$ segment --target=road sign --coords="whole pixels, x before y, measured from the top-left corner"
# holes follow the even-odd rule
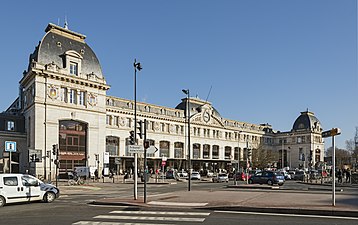
[[[341,134],[341,130],[338,128],[333,128],[330,130],[322,132],[322,137],[325,138],[333,136],[339,135]]]
[[[149,154],[152,154],[156,152],[157,151],[159,150],[154,146],[149,146],[146,151],[148,155]]]
[[[128,148],[128,152],[131,153],[144,153],[144,147],[141,145],[129,145]]]
[[[14,141],[5,141],[5,151],[8,152],[16,152],[16,142]]]

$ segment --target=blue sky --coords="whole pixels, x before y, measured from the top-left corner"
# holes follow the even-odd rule
[[[86,41],[96,53],[101,63],[103,72],[111,89],[107,94],[123,98],[133,99],[133,64],[134,58],[141,62],[143,69],[137,77],[137,100],[173,108],[185,97],[181,90],[188,88],[193,96],[208,99],[225,118],[254,123],[270,123],[275,130],[286,131],[291,129],[296,118],[307,109],[315,113],[325,130],[335,127],[342,128],[342,135],[337,138],[337,145],[341,148],[345,147],[344,141],[354,138],[355,128],[358,124],[357,111],[358,84],[357,77],[357,4],[355,0],[250,0],[245,1],[235,0],[212,1],[208,0],[154,1],[143,0],[131,1],[6,1],[1,2],[0,17],[2,23],[0,39],[1,54],[0,59],[2,83],[0,109],[5,110],[18,95],[18,83],[22,76],[22,72],[27,68],[29,55],[44,35],[44,30],[49,22],[62,25],[66,15],[70,29],[86,35]],[[330,147],[330,141],[326,140],[326,147]]]

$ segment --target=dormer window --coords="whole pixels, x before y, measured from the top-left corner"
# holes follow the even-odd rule
[[[77,77],[78,73],[78,64],[74,62],[70,62],[70,74],[72,75],[76,75]]]
[[[81,73],[81,63],[83,58],[82,55],[77,52],[73,50],[68,50],[70,51],[66,51],[64,55],[65,59],[65,62],[64,69],[65,67],[70,75],[79,76]]]
[[[15,122],[13,121],[7,121],[7,122],[6,126],[7,124],[6,129],[8,131],[14,131],[15,129]]]

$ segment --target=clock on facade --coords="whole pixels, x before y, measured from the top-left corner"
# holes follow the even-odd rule
[[[203,119],[205,122],[209,122],[210,118],[210,115],[208,111],[205,111],[203,114]]]

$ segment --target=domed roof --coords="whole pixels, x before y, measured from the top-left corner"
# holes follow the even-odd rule
[[[313,112],[309,112],[308,110],[304,112],[301,112],[301,114],[296,120],[294,123],[293,127],[293,131],[306,130],[314,131],[312,130],[322,131],[321,125],[319,120],[315,117]]]
[[[69,30],[50,23],[46,28],[45,32],[47,32],[38,45],[35,50],[30,56],[29,68],[32,61],[45,65],[52,63],[54,63],[58,66],[63,67],[64,63],[64,56],[67,52],[71,51],[71,52],[75,51],[82,58],[81,63],[81,73],[85,75],[92,74],[96,75],[99,78],[103,78],[102,70],[98,59],[95,54],[90,47],[86,44],[84,40],[86,36]]]

